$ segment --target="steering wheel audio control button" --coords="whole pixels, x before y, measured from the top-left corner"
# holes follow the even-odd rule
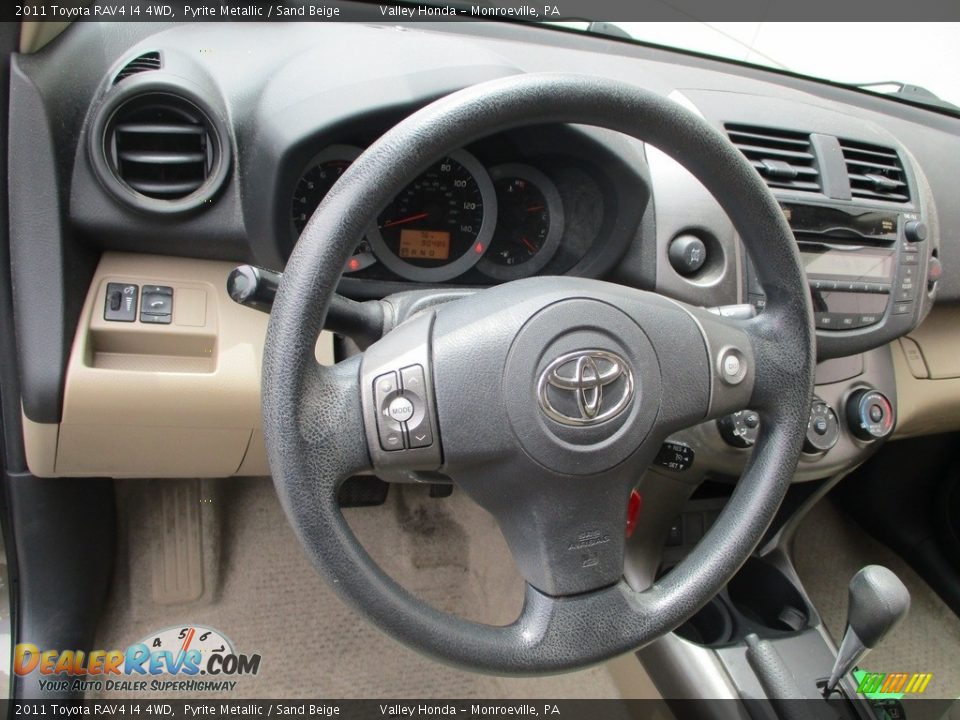
[[[425,401],[423,400],[425,383],[423,367],[418,365],[403,368],[400,372],[403,391],[403,398],[410,403],[411,411],[410,416],[405,420],[408,440],[408,446],[412,449],[430,447],[433,443],[433,436]]]
[[[378,410],[377,417],[377,426],[380,444],[383,449],[387,451],[403,450],[404,446],[402,426],[400,422],[395,420],[390,411],[393,402],[399,399],[397,377],[395,371],[378,376],[374,382],[374,392],[375,404]]]
[[[394,421],[401,423],[405,423],[413,417],[414,413],[414,407],[410,400],[402,396],[397,396],[392,399],[389,404],[387,409],[390,416]]]

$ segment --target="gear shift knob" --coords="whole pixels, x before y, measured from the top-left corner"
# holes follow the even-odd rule
[[[849,589],[848,622],[835,664],[825,688],[824,695],[831,693],[842,677],[846,674],[900,622],[910,607],[910,596],[906,587],[892,571],[879,565],[871,565],[863,568],[850,580]]]

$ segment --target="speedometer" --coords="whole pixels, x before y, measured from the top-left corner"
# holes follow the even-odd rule
[[[487,250],[496,222],[496,196],[490,177],[479,162],[466,151],[458,150],[431,166],[395,197],[378,217],[377,224],[368,233],[369,240],[378,258],[390,269],[406,279],[423,282],[439,282],[457,277],[477,263]]]

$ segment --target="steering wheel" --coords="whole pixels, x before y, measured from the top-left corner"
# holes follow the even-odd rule
[[[758,174],[720,132],[674,102],[625,83],[585,76],[549,73],[521,75],[477,85],[435,101],[389,130],[350,166],[313,214],[290,258],[270,316],[263,363],[263,425],[273,479],[285,512],[315,566],[349,604],[393,637],[442,661],[490,673],[531,674],[571,670],[631,651],[675,629],[715,595],[750,555],[774,517],[794,473],[805,432],[813,384],[815,340],[810,299],[795,243],[780,208]],[[571,277],[540,277],[510,282],[416,313],[362,353],[328,368],[316,364],[314,347],[345,262],[376,214],[433,160],[484,136],[523,124],[580,123],[612,129],[657,146],[691,171],[720,201],[753,258],[768,301],[762,313],[750,319],[730,318],[654,294],[605,282]],[[368,469],[389,478],[414,470],[440,471],[494,516],[528,585],[520,617],[508,626],[489,626],[441,612],[412,596],[384,573],[359,544],[338,508],[337,491],[344,479]],[[640,592],[623,580],[628,496],[670,433],[749,406],[759,411],[764,429],[726,507],[698,545],[670,573]]]

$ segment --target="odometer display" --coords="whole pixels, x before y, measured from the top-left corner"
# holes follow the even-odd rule
[[[431,166],[397,195],[378,217],[377,226],[369,232],[368,237],[377,255],[386,266],[407,279],[424,282],[437,282],[454,278],[472,267],[486,252],[494,228],[496,212],[496,195],[488,175],[478,161],[465,151],[456,151]]]
[[[449,259],[450,247],[450,233],[446,232],[415,230],[406,229],[401,231],[399,257],[404,258],[433,259],[445,260]]]

